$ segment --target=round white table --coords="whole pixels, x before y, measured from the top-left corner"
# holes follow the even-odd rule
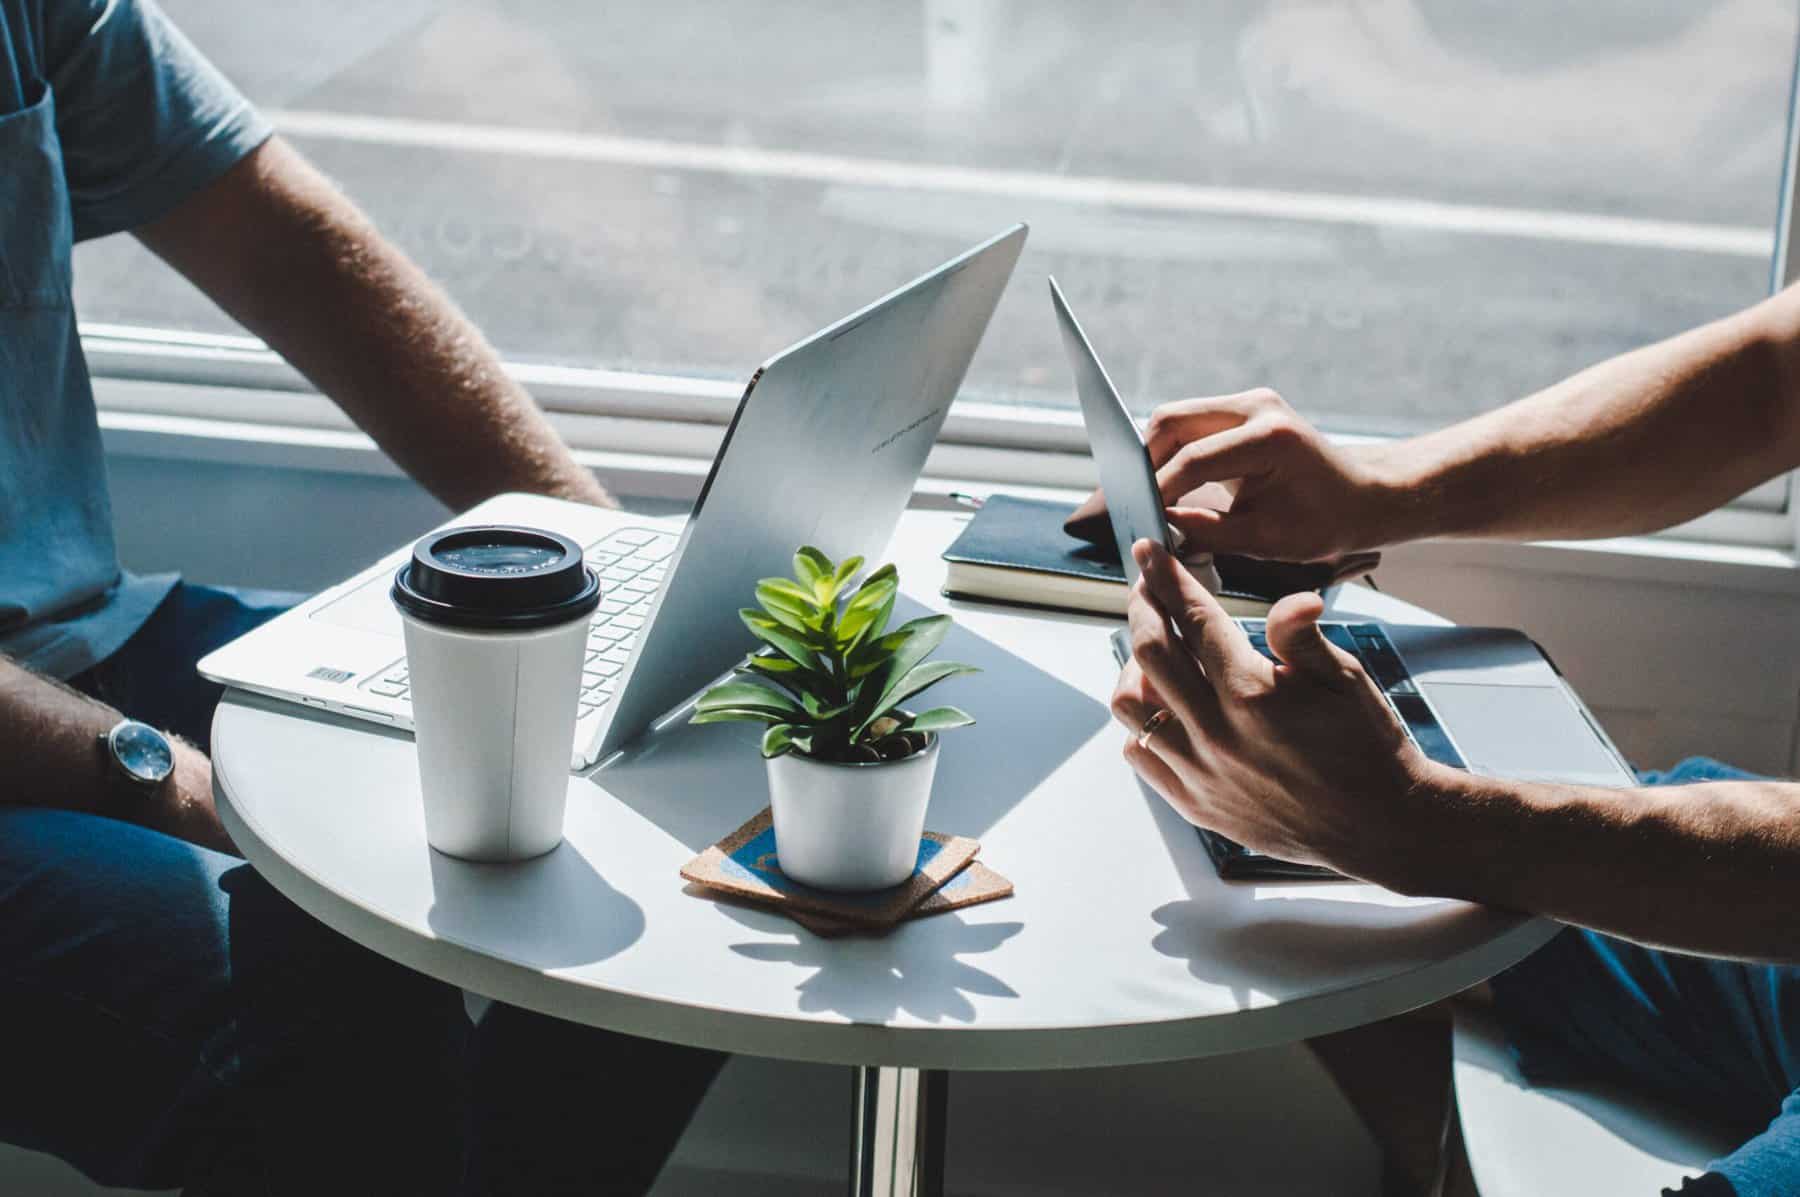
[[[687,892],[677,870],[768,803],[753,727],[669,725],[621,759],[572,780],[564,844],[545,857],[519,865],[475,865],[432,852],[424,838],[416,756],[409,736],[240,692],[228,693],[214,720],[214,777],[220,815],[245,856],[289,899],[352,940],[449,984],[573,1022],[725,1051],[853,1066],[852,1193],[929,1193],[941,1186],[943,1086],[946,1070],[1084,1067],[1189,1058],[1280,1044],[1378,1020],[1455,994],[1520,960],[1554,934],[1554,925],[1452,901],[1408,898],[1360,883],[1226,883],[1217,879],[1197,835],[1136,779],[1119,754],[1124,736],[1106,708],[1117,670],[1107,641],[1113,622],[942,599],[940,554],[966,516],[910,512],[890,548],[910,600],[959,619],[940,656],[983,667],[939,689],[981,722],[945,736],[928,826],[980,839],[981,859],[1016,883],[1014,898],[904,924],[885,938],[819,939],[777,914],[723,905]],[[1341,590],[1335,613],[1394,622],[1444,622],[1424,611],[1363,587]]]

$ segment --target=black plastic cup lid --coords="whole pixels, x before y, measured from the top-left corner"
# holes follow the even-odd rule
[[[424,622],[454,627],[519,630],[551,626],[591,613],[599,603],[599,578],[585,564],[580,545],[558,533],[518,526],[478,526],[456,528],[428,535],[414,546],[412,559],[397,571],[390,595],[399,610]]]

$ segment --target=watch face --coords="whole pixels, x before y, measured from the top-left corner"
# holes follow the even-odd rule
[[[172,750],[166,738],[150,726],[135,722],[126,722],[116,728],[111,735],[112,750],[116,760],[134,779],[146,784],[153,784],[163,781],[172,771],[174,762]]]

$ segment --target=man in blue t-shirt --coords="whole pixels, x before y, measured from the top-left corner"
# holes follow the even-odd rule
[[[71,301],[71,244],[128,230],[292,362],[437,497],[457,509],[507,489],[610,504],[466,319],[338,192],[282,141],[148,0],[0,0],[0,1062],[0,1139],[59,1154],[101,1182],[208,1192],[638,1192],[646,1189],[720,1062],[717,1055],[562,1026],[500,1006],[471,1028],[458,993],[359,950],[296,911],[236,859],[214,811],[206,739],[217,692],[194,675],[197,657],[280,610],[277,599],[122,573],[116,557],[98,426]],[[127,715],[177,733],[172,774],[150,787],[132,781],[100,743]]]

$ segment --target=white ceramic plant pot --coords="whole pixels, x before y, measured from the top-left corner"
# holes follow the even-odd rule
[[[903,883],[915,868],[938,755],[938,737],[933,733],[925,750],[901,760],[848,764],[820,761],[792,752],[766,761],[778,860],[781,871],[802,884],[821,889],[856,893],[887,888]]]

